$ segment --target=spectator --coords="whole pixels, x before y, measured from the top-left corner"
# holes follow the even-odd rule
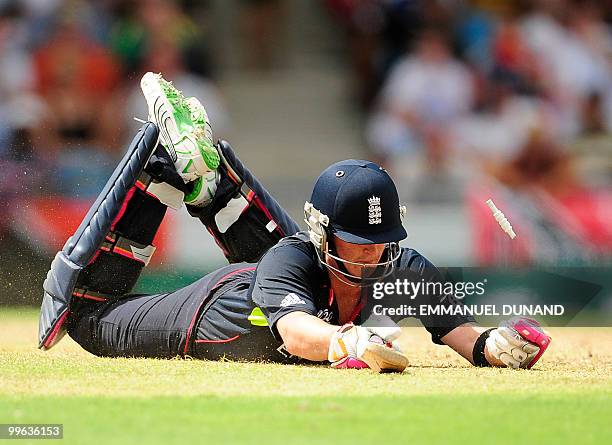
[[[245,65],[249,69],[268,70],[278,65],[280,59],[279,55],[283,50],[282,44],[284,40],[281,36],[285,30],[286,7],[285,0],[242,0],[242,9],[241,26],[242,30]]]
[[[113,146],[113,138],[103,133],[100,124],[100,111],[119,81],[119,66],[107,49],[92,41],[79,30],[76,24],[69,19],[61,24],[47,44],[39,48],[34,54],[36,65],[37,91],[45,101],[48,111],[45,129],[49,131],[45,140],[52,141],[52,148],[60,149],[65,145],[65,139],[82,139],[100,148]]]
[[[426,15],[435,17],[439,11],[438,2],[427,1],[428,8],[424,8],[425,1],[417,0],[325,0],[325,4],[335,19],[345,31],[347,36],[349,60],[352,70],[353,93],[361,105],[367,108],[371,106],[390,70],[397,61],[412,45]]]
[[[393,69],[380,95],[378,108],[371,117],[367,131],[367,139],[375,154],[384,160],[388,160],[395,156],[405,154],[426,154],[439,163],[448,143],[447,125],[471,109],[474,98],[473,80],[469,71],[462,63],[452,57],[445,37],[439,30],[429,29],[423,33],[417,44],[415,53],[404,56]]]
[[[60,18],[60,22],[49,40],[34,53],[37,92],[44,101],[45,111],[42,122],[37,129],[38,150],[41,155],[53,160],[58,165],[60,190],[69,193],[73,190],[78,190],[86,195],[95,194],[109,172],[102,167],[99,171],[99,177],[82,176],[82,166],[96,159],[103,165],[111,166],[120,143],[111,109],[110,97],[120,81],[120,68],[108,50],[91,39],[80,30],[79,23],[69,14]]]
[[[543,78],[542,83],[546,88],[546,93],[565,116],[565,136],[575,138],[583,131],[583,110],[587,101],[594,95],[608,95],[610,88],[610,71],[609,62],[611,43],[609,34],[605,29],[596,4],[592,2],[580,2],[572,8],[566,0],[556,2],[540,2],[539,6],[525,16],[522,22],[522,30],[524,41],[528,43],[540,67]]]

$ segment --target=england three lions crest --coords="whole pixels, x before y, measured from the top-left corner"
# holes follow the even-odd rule
[[[368,198],[369,208],[368,206],[369,218],[369,224],[373,225],[374,224],[382,224],[382,212],[380,198],[375,196]]]

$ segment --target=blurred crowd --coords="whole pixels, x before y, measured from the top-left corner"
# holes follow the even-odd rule
[[[612,7],[609,2],[590,0],[490,0],[458,1],[380,0],[327,0],[328,5],[346,29],[351,43],[350,60],[354,69],[355,93],[369,115],[366,136],[369,149],[385,163],[398,157],[421,154],[427,157],[430,168],[439,170],[451,156],[509,159],[537,140],[566,146],[584,135],[605,134],[612,131],[612,31],[608,20],[612,19]]]
[[[327,5],[348,35],[350,64],[353,68],[354,94],[366,112],[365,139],[372,156],[388,167],[399,180],[404,197],[425,204],[453,203],[465,199],[472,214],[480,262],[528,262],[534,260],[579,261],[608,257],[612,251],[612,229],[608,223],[612,210],[612,137],[612,3],[598,0],[484,0],[462,1],[379,0],[327,0]],[[522,238],[510,245],[499,231],[487,225],[492,221],[482,203],[487,196],[498,196],[513,215],[520,215]]]
[[[612,230],[600,222],[608,208],[592,190],[609,187],[612,182],[612,32],[612,5],[602,0],[321,0],[312,7],[324,6],[346,37],[346,50],[334,55],[351,66],[353,94],[364,114],[364,138],[371,157],[388,167],[399,180],[404,199],[425,203],[458,202],[475,177],[495,190],[503,190],[510,205],[523,209],[538,196],[533,208],[555,207],[551,214],[523,215],[537,227],[550,218],[575,219],[577,202],[592,220],[575,222],[560,232],[579,231],[581,237],[612,251]],[[218,72],[208,43],[212,28],[209,0],[0,0],[0,235],[12,201],[27,196],[57,194],[90,200],[98,193],[139,124],[132,117],[146,118],[138,81],[145,71],[161,72],[189,96],[196,96],[205,104],[218,135],[222,136],[228,125],[228,115],[215,81]],[[274,66],[290,2],[286,0],[235,0],[242,13],[235,29],[241,36],[246,68],[267,69]],[[547,234],[558,241],[561,234]]]
[[[61,194],[88,199],[99,192],[138,124],[132,117],[146,118],[138,82],[145,71],[163,72],[188,94],[197,96],[207,103],[210,113],[221,128],[226,119],[222,101],[214,83],[206,37],[205,2],[192,1],[177,2],[158,0],[96,0],[1,0],[0,5],[0,154],[2,169],[0,188],[5,205],[11,195],[35,194],[41,189],[45,195]]]

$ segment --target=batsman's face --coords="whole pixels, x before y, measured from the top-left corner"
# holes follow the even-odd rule
[[[344,265],[349,273],[356,276],[363,276],[364,267],[353,263],[360,263],[369,265],[374,264],[379,262],[385,250],[386,244],[353,244],[342,240],[337,237],[334,237],[334,244],[338,257],[339,257],[346,261]]]

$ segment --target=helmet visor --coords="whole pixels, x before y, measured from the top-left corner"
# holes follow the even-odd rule
[[[401,250],[398,244],[394,242],[388,243],[382,256],[380,261],[375,263],[364,263],[347,260],[328,250],[326,253],[329,258],[333,259],[337,266],[330,265],[328,261],[321,262],[329,269],[339,278],[338,273],[353,285],[361,284],[363,286],[368,286],[380,281],[393,273],[395,269],[395,264],[401,255]],[[355,267],[359,270],[359,275],[350,273],[347,269],[347,265]]]

